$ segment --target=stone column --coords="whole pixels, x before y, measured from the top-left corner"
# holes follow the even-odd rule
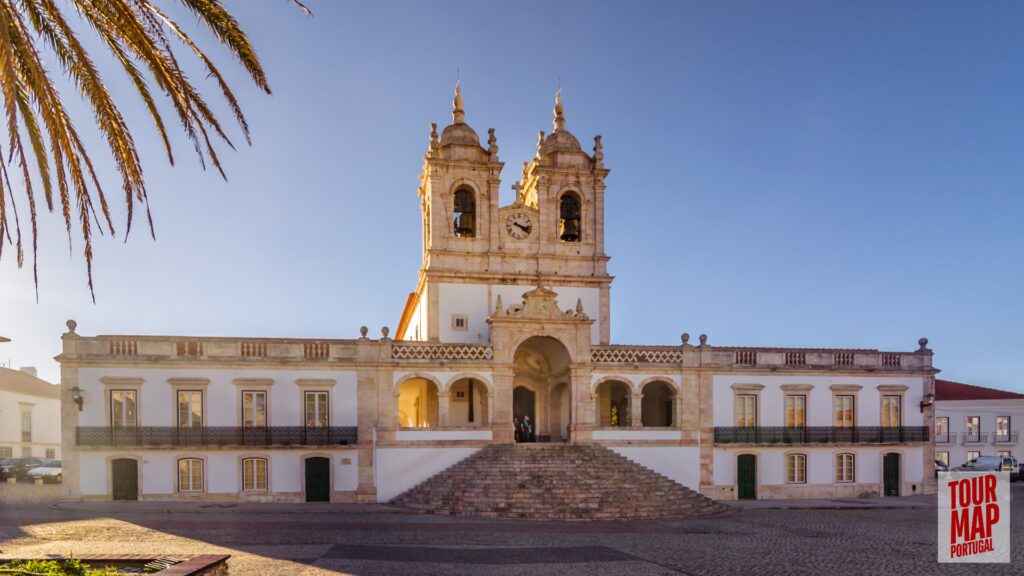
[[[570,443],[589,443],[592,438],[592,430],[596,427],[595,408],[595,399],[590,390],[592,375],[589,365],[582,367],[572,366],[571,371],[571,396],[570,400],[572,407],[570,417],[571,422],[570,429]]]
[[[642,428],[642,392],[632,392],[630,396],[629,410],[630,420],[630,428],[634,429],[638,429]]]
[[[79,386],[78,367],[75,359],[78,353],[79,337],[75,332],[77,324],[70,319],[67,323],[69,331],[62,335],[63,351],[58,360],[61,364],[61,421],[62,455],[62,483],[60,487],[60,499],[65,500],[81,500],[80,454],[77,445],[76,438],[79,416],[79,406],[73,399],[71,389]],[[92,395],[84,401],[98,403],[98,410],[103,410],[102,405],[105,400],[101,393]]]
[[[713,373],[701,371],[697,379],[699,387],[699,407],[698,422],[700,450],[700,485],[701,489],[713,487],[713,405],[712,401],[713,379]]]
[[[393,374],[391,368],[373,368],[361,366],[357,372],[357,397],[358,461],[356,499],[360,502],[376,502],[375,469],[375,435],[377,444],[382,440],[379,428],[387,429],[388,420],[380,418],[387,408],[381,405],[381,400],[387,398]],[[391,359],[391,340],[372,341],[363,337],[358,344],[358,356],[361,362],[378,362],[384,358]],[[392,412],[396,411],[397,402],[392,406]]]
[[[494,383],[494,397],[491,401],[492,410],[490,414],[492,419],[492,443],[514,443],[513,406],[513,370],[511,365],[495,366],[493,373]]]
[[[446,390],[443,392],[438,392],[437,396],[438,398],[438,419],[437,426],[443,428],[449,427],[450,392]]]

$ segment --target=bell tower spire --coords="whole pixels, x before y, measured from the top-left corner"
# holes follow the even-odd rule
[[[463,99],[461,92],[460,81],[457,81],[455,89],[455,95],[453,101],[452,124],[460,124],[465,123],[465,116],[463,108]]]
[[[554,111],[554,118],[553,122],[554,132],[558,132],[563,131],[565,127],[564,108],[562,101],[560,87],[556,93],[556,97]]]

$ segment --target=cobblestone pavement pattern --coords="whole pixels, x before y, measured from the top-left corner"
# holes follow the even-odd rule
[[[9,493],[0,496],[0,551],[5,554],[186,553],[228,553],[232,575],[404,574],[517,575],[543,576],[569,574],[606,575],[799,575],[803,574],[868,575],[1023,574],[1024,567],[1024,482],[1013,485],[1012,564],[937,565],[936,561],[936,512],[933,507],[896,509],[807,509],[733,508],[721,515],[688,519],[633,522],[532,522],[441,517],[393,512],[381,507],[285,508],[244,509],[216,506],[199,512],[194,507],[138,512],[142,507],[102,505],[72,510],[56,509],[44,501],[18,501]]]

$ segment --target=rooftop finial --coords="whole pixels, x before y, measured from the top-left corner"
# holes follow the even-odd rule
[[[455,96],[453,100],[453,111],[452,115],[453,119],[453,124],[464,123],[463,99],[461,93],[460,80],[457,80],[455,91]]]
[[[555,132],[564,130],[565,123],[564,112],[564,108],[561,97],[560,87],[556,93],[556,98],[554,110],[554,119],[553,123]]]

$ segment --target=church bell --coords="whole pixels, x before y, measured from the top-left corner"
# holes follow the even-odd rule
[[[576,242],[580,240],[580,220],[577,218],[561,218],[559,221],[559,234],[561,241]]]
[[[455,222],[455,234],[460,237],[473,237],[475,228],[474,213],[456,213]]]

